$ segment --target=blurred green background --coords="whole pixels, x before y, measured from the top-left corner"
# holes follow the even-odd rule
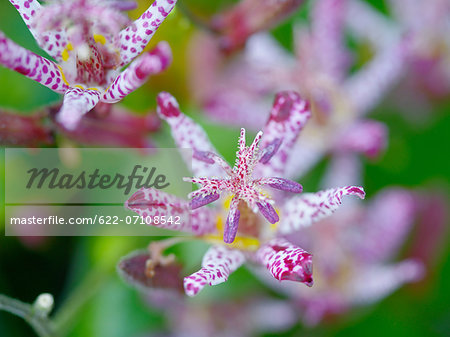
[[[1,236],[0,241],[0,293],[31,303],[42,292],[54,293],[56,305],[55,311],[61,320],[67,323],[69,336],[146,336],[163,328],[166,320],[160,310],[149,307],[141,295],[121,281],[115,270],[118,259],[133,250],[147,247],[148,237],[57,237],[45,239],[41,242],[26,242],[13,237]],[[365,173],[364,187],[369,198],[388,185],[404,186],[425,193],[440,193],[445,196],[449,193],[450,155],[450,98],[433,103],[433,111],[422,119],[412,123],[390,105],[381,103],[371,114],[372,118],[385,122],[389,128],[389,147],[378,161],[363,160]],[[348,314],[310,329],[298,325],[281,335],[286,336],[376,336],[384,335],[410,336],[450,336],[450,268],[448,239],[438,248],[426,278],[418,284],[404,286],[392,295],[371,307],[353,310]],[[161,40],[167,40],[173,49],[174,63],[165,74],[153,77],[149,83],[127,97],[121,104],[138,113],[154,110],[156,94],[162,90],[170,92],[178,99],[183,110],[204,126],[214,144],[227,160],[233,161],[238,131],[233,128],[215,125],[207,121],[188,95],[186,48],[191,34],[196,29],[179,9],[174,11],[152,40],[151,47]],[[41,107],[59,100],[60,96],[16,73],[0,67],[0,107],[27,115]],[[250,272],[241,267],[226,283],[204,291],[197,300],[240,298],[267,290]],[[8,1],[0,1],[0,30],[19,44],[39,54],[43,55],[15,10]],[[184,262],[184,274],[191,272],[200,265],[201,257],[207,247],[205,243],[193,242],[180,245],[175,250],[180,260]],[[0,336],[34,336],[33,330],[21,319],[0,310]],[[295,16],[271,32],[287,49],[292,48],[292,23],[297,20],[304,20],[308,14],[307,4]],[[234,1],[180,0],[197,14],[208,16]],[[301,180],[305,190],[316,190],[328,160],[326,157],[313,171]],[[155,137],[159,146],[174,146],[165,125],[160,134]],[[135,17],[151,1],[140,1],[140,8],[132,13]],[[379,9],[385,11],[384,3],[379,0],[370,2]],[[417,238],[413,236],[404,249],[405,254]],[[396,97],[385,97],[388,102]]]

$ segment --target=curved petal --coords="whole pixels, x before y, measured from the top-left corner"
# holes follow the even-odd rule
[[[216,285],[224,282],[228,279],[229,275],[242,265],[245,261],[245,257],[239,250],[231,249],[221,246],[213,246],[205,253],[202,263],[202,268],[197,272],[189,276],[184,279],[184,285],[185,291],[188,296],[194,296],[203,289],[206,284],[212,285]]]
[[[180,111],[179,106],[175,98],[168,93],[163,92],[158,95],[157,99],[158,107],[157,111],[159,116],[169,124],[172,130],[172,135],[178,148],[193,148],[194,156],[189,158],[184,158],[187,164],[192,167],[193,176],[208,177],[213,176],[220,177],[224,177],[224,172],[220,166],[211,164],[202,160],[197,159],[196,152],[210,152],[217,153],[217,151],[211,143],[205,131],[197,124],[193,120],[186,116]]]
[[[1,31],[0,33],[0,64],[25,76],[59,93],[65,93],[69,88],[61,69],[57,64],[26,49],[16,44],[5,36]]]
[[[386,48],[377,54],[373,60],[351,77],[344,83],[344,89],[353,107],[359,115],[363,115],[369,112],[372,108],[378,104],[381,98],[399,79],[404,69],[405,59],[404,45],[400,41]]]
[[[43,8],[37,0],[9,0],[19,13],[27,26],[29,30],[41,48],[58,61],[61,61],[61,54],[64,48],[67,44],[67,38],[65,33],[62,29],[54,32],[38,33],[33,27],[32,20],[36,13]]]
[[[401,286],[406,283],[418,281],[423,277],[424,271],[424,267],[421,262],[414,260],[406,260],[394,265],[380,266],[372,266],[357,273],[356,277],[348,285],[348,301],[354,304],[369,304],[385,297]]]
[[[395,40],[398,37],[400,32],[396,24],[374,8],[369,4],[363,1],[357,0],[351,0],[347,2],[346,24],[352,35],[355,35],[359,39],[366,39],[380,51]]]
[[[368,157],[373,158],[377,157],[385,148],[387,143],[388,132],[387,127],[383,123],[370,120],[362,120],[346,129],[341,135],[334,147],[337,152],[349,152],[347,151],[363,153]]]
[[[261,164],[255,167],[255,175],[263,176],[283,176],[284,171],[293,146],[301,130],[311,115],[308,102],[302,99],[299,94],[292,91],[285,91],[277,94],[275,98],[272,110],[268,121],[263,131],[264,136],[261,141],[260,147],[263,148],[272,144],[275,140],[280,139],[281,144],[278,150],[266,164]]]
[[[142,188],[133,194],[125,203],[125,207],[140,215],[147,221],[147,217],[153,218],[155,216],[180,217],[180,221],[174,221],[156,224],[153,222],[149,224],[162,228],[186,232],[196,235],[201,235],[211,233],[216,231],[216,224],[214,221],[215,217],[212,211],[205,207],[192,211],[189,202],[159,190]]]
[[[172,56],[169,45],[165,42],[160,42],[152,51],[143,55],[137,59],[113,81],[102,97],[102,101],[110,103],[114,103],[119,101],[145,83],[150,75],[158,74],[167,68],[171,62]]]
[[[118,42],[120,50],[121,62],[120,66],[124,66],[130,62],[143,51],[154,34],[161,24],[172,10],[176,3],[176,0],[155,0],[149,8],[136,20],[130,25],[119,33],[118,38]]]
[[[391,189],[379,193],[371,203],[365,217],[365,221],[361,229],[363,237],[371,238],[368,240],[364,240],[364,244],[360,243],[357,247],[357,255],[365,262],[382,261],[394,255],[398,251],[399,247],[404,241],[406,236],[414,223],[417,205],[411,192],[400,189]]]
[[[279,239],[274,239],[265,244],[255,254],[256,261],[266,266],[275,279],[280,281],[285,280],[289,280],[303,283],[310,287],[313,285],[312,272],[312,255],[284,239],[278,238]]]
[[[362,199],[365,197],[365,193],[362,187],[354,186],[348,186],[341,188],[336,188],[314,193],[303,194],[292,198],[285,204],[281,214],[281,220],[278,229],[281,234],[287,234],[295,231],[299,229],[310,225],[320,220],[329,216],[338,209],[342,202],[342,196],[355,195]]]
[[[91,89],[71,88],[66,91],[63,102],[63,104],[57,116],[57,121],[63,125],[66,129],[71,130],[75,129],[81,118],[85,114],[93,108],[98,102],[100,98],[100,92],[95,89]]]

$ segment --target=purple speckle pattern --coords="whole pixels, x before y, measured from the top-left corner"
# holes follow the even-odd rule
[[[112,82],[110,86],[102,96],[102,102],[114,103],[119,101],[145,83],[150,75],[159,73],[168,67],[171,62],[172,58],[171,50],[169,46],[166,42],[160,42],[152,51],[143,55],[138,58]]]
[[[67,38],[63,30],[60,30],[40,33],[34,29],[33,24],[34,26],[33,20],[38,13],[43,8],[37,0],[10,0],[11,4],[16,8],[28,28],[40,47],[42,49],[59,62],[61,59],[61,53],[67,43]]]
[[[120,32],[118,36],[118,45],[120,45],[121,53],[121,61],[120,66],[123,66],[127,64],[144,50],[147,43],[152,37],[161,24],[172,10],[176,4],[176,0],[155,0],[152,4],[142,15],[129,26]]]
[[[142,188],[136,192],[126,201],[125,206],[127,208],[143,217],[145,221],[151,218],[165,216],[166,219],[172,216],[172,222],[158,223],[152,222],[147,224],[156,227],[192,233],[196,235],[203,235],[214,232],[216,229],[213,212],[207,208],[203,208],[191,211],[189,202],[159,190],[150,188],[151,189]],[[174,221],[176,216],[180,216],[180,221]]]
[[[167,68],[172,59],[170,48],[167,43],[161,43],[153,50],[139,58],[120,74],[120,68],[128,64],[144,50],[156,30],[175,6],[176,0],[156,0],[140,18],[123,29],[129,23],[129,19],[121,13],[113,1],[76,0],[62,2],[56,1],[47,3],[43,7],[37,0],[10,0],[21,16],[41,48],[58,61],[59,65],[34,54],[16,45],[0,33],[0,64],[18,72],[38,82],[59,93],[65,93],[64,101],[57,120],[68,130],[74,130],[83,115],[93,108],[98,102],[115,103],[142,85],[150,75],[158,73]]]
[[[312,255],[284,239],[278,238],[270,241],[261,247],[256,254],[256,259],[260,264],[265,265],[275,279],[280,281],[285,280],[289,280],[303,283],[310,287],[313,285],[312,270]]]
[[[63,105],[58,115],[57,119],[63,126],[69,130],[73,130],[77,125],[79,121],[85,113],[91,110],[98,102],[100,98],[100,92],[97,90],[93,90],[89,89],[85,90],[80,88],[70,88],[65,92],[64,98]]]
[[[62,74],[59,67],[54,62],[50,61],[45,58],[35,54],[16,44],[4,36],[5,35],[0,31],[0,63],[10,69],[14,70],[31,79],[59,93],[65,93],[70,87],[64,82]]]
[[[224,176],[223,170],[219,167],[215,165],[211,165],[209,162],[205,162],[203,158],[199,158],[195,156],[196,152],[201,153],[210,152],[215,153],[217,151],[210,141],[205,131],[196,123],[190,118],[181,113],[178,103],[173,96],[166,92],[161,92],[157,98],[157,112],[161,119],[165,120],[171,128],[172,136],[178,148],[191,148],[194,152],[194,157],[184,158],[188,166],[191,167],[192,173],[197,176],[214,176],[219,177]]]
[[[276,152],[268,162],[255,168],[255,174],[262,176],[271,176],[276,175],[283,176],[285,171],[286,165],[292,148],[300,132],[310,118],[311,114],[308,102],[300,97],[298,93],[291,91],[285,91],[277,94],[268,120],[263,130],[264,134],[261,144],[262,149],[281,140],[281,144]]]
[[[278,229],[281,234],[288,234],[307,226],[308,226],[324,218],[329,216],[337,210],[342,203],[342,196],[354,195],[357,196],[361,199],[365,199],[365,193],[363,188],[358,186],[348,186],[341,188],[334,188],[315,193],[309,193],[294,197],[287,201],[283,209],[283,220],[279,225]]]
[[[184,279],[184,285],[185,293],[189,296],[194,296],[203,289],[205,285],[216,285],[226,281],[231,273],[241,266],[245,262],[245,258],[244,254],[237,250],[229,249],[222,246],[212,246],[206,253],[203,258],[202,267],[199,271],[189,276]]]

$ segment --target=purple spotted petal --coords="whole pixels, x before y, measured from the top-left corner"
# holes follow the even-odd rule
[[[264,148],[278,139],[282,142],[277,152],[272,157],[268,163],[263,165],[258,165],[255,169],[255,174],[264,177],[276,175],[283,176],[286,168],[287,162],[291,154],[292,148],[301,130],[311,115],[308,102],[302,99],[299,94],[292,91],[281,92],[276,95],[271,113],[268,121],[263,131],[264,135],[261,141],[260,147]]]
[[[288,179],[275,177],[271,177],[267,178],[263,178],[258,181],[263,185],[267,185],[273,188],[284,191],[294,193],[301,193],[303,189],[302,185],[294,181]]]
[[[240,210],[239,212],[238,207],[239,199],[235,197],[231,200],[230,209],[227,218],[224,230],[224,234],[223,238],[225,243],[231,243],[233,242],[235,238],[237,233],[240,216]]]
[[[210,164],[214,164],[215,162],[210,156],[210,152],[204,151],[198,151],[197,149],[193,149],[193,158],[206,163]]]
[[[53,62],[30,51],[16,44],[5,36],[1,31],[0,33],[0,64],[25,76],[59,93],[64,93],[69,87],[65,82],[62,72],[59,66]]]
[[[258,202],[257,205],[262,215],[272,224],[274,224],[278,222],[279,221],[279,217],[277,213],[271,204],[267,202],[261,203],[262,202]]]
[[[273,156],[278,150],[282,142],[281,138],[276,138],[271,142],[266,145],[264,149],[261,150],[261,157],[259,161],[259,162],[263,164],[267,164]]]
[[[353,195],[357,196],[361,199],[364,199],[365,193],[362,187],[354,186],[346,186],[348,187],[329,189],[321,192],[304,194],[294,197],[287,201],[282,211],[283,219],[278,228],[281,234],[287,234],[296,231],[303,227],[308,226],[320,220],[329,216],[338,209],[342,202],[342,196]]]
[[[62,29],[51,31],[41,32],[37,31],[34,27],[36,15],[41,11],[42,7],[37,0],[10,0],[11,4],[16,8],[39,46],[51,56],[59,62],[62,60],[61,53],[67,44],[67,37],[65,33]]]
[[[97,90],[93,90],[89,89],[85,90],[78,88],[72,88],[67,90],[64,97],[63,104],[57,116],[57,121],[63,125],[66,129],[71,130],[75,129],[83,115],[95,107],[98,102],[100,98],[100,92]]]
[[[191,209],[196,209],[200,207],[204,206],[215,201],[219,199],[220,195],[219,193],[214,193],[204,196],[200,195],[192,199],[190,203],[191,207]]]
[[[274,239],[261,246],[261,247],[256,253],[256,260],[261,264],[266,266],[275,279],[280,281],[285,280],[289,280],[303,283],[310,287],[313,285],[312,270],[312,255],[300,248],[283,239]]]
[[[186,116],[180,111],[179,106],[175,98],[168,93],[163,92],[158,95],[157,99],[158,107],[157,111],[159,116],[167,122],[171,128],[173,138],[178,148],[190,148],[194,150],[194,156],[196,151],[217,153],[217,151],[211,143],[204,129],[193,121],[193,120]],[[223,171],[219,166],[206,163],[203,159],[199,159],[195,158],[184,158],[187,164],[192,167],[192,171],[195,176],[213,176],[220,177],[224,175]]]
[[[243,264],[245,260],[244,255],[239,250],[231,249],[221,246],[213,246],[205,253],[202,263],[202,268],[197,272],[189,276],[184,279],[184,285],[185,291],[188,296],[194,296],[203,289],[206,284],[212,285],[216,285],[226,281],[231,273],[233,272]]]
[[[202,235],[214,232],[216,231],[216,223],[214,222],[215,216],[213,212],[207,208],[201,208],[197,210],[191,211],[189,202],[156,189],[148,189],[142,188],[133,194],[125,203],[125,207],[129,209],[143,217],[145,221],[156,216],[166,216],[166,219],[171,216],[173,221],[162,223],[162,220],[158,223],[152,222],[149,224],[158,227],[173,230],[177,230],[190,233],[197,235]],[[180,217],[179,222],[174,218]]]
[[[115,79],[101,99],[105,102],[112,103],[119,101],[145,83],[150,75],[158,74],[167,68],[171,62],[172,57],[169,45],[165,42],[160,42],[152,51],[143,55],[137,59]]]
[[[156,31],[176,4],[176,0],[155,0],[149,8],[136,20],[129,26],[120,32],[118,38],[118,43],[120,50],[121,61],[120,66],[123,66],[127,64],[142,52]]]

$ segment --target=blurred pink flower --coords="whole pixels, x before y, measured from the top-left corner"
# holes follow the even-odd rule
[[[355,199],[341,207],[334,216],[320,221],[313,226],[299,229],[291,240],[314,254],[315,286],[309,292],[293,284],[280,287],[269,278],[263,277],[268,284],[288,295],[300,310],[301,320],[308,325],[316,325],[329,315],[342,314],[353,307],[371,304],[387,296],[405,283],[417,281],[424,276],[424,265],[421,260],[414,258],[405,259],[399,262],[391,262],[398,254],[407,237],[410,233],[418,214],[418,200],[415,194],[405,189],[392,187],[381,190],[365,207]],[[328,182],[335,180],[345,183],[354,183],[359,180],[358,160],[353,155],[335,156],[327,178]]]
[[[226,11],[215,16],[212,21],[212,28],[220,34],[219,43],[222,50],[228,53],[235,51],[244,46],[248,38],[254,33],[271,28],[275,26],[292,14],[303,4],[304,0],[242,0]]]
[[[119,70],[127,65],[142,52],[159,26],[175,6],[176,0],[157,0],[135,21],[130,24],[128,18],[117,9],[123,7],[120,3],[107,1],[79,0],[50,2],[43,6],[36,0],[10,0],[22,17],[30,31],[41,48],[57,61],[57,63],[35,54],[21,47],[10,40],[0,32],[0,64],[20,73],[59,93],[64,94],[64,102],[56,118],[68,129],[75,129],[82,116],[96,106],[98,102],[115,103],[142,85],[150,75],[163,71],[171,63],[171,51],[167,43],[161,42],[151,51],[142,55],[121,72]]]
[[[186,116],[182,114],[175,99],[167,93],[161,93],[158,97],[158,113],[172,127],[172,134],[178,148],[193,148],[193,157],[185,158],[190,165],[192,159],[192,171],[195,176],[224,178],[226,172],[234,179],[235,175],[241,173],[236,190],[231,188],[230,193],[237,193],[231,201],[225,201],[225,208],[216,202],[213,207],[200,207],[219,198],[213,193],[203,198],[194,198],[191,203],[155,189],[140,189],[126,203],[126,207],[145,218],[157,216],[179,216],[183,219],[191,219],[178,224],[168,221],[154,226],[191,233],[204,239],[215,243],[206,253],[203,259],[201,270],[184,279],[185,292],[190,296],[196,295],[206,284],[213,285],[226,281],[229,275],[247,260],[266,267],[276,280],[290,280],[304,283],[309,286],[313,285],[311,255],[282,237],[331,215],[341,204],[343,196],[352,195],[364,198],[365,194],[361,187],[351,186],[340,188],[332,188],[321,192],[305,194],[288,198],[285,192],[298,192],[300,184],[279,178],[265,178],[283,175],[297,137],[309,117],[308,105],[296,92],[282,92],[277,95],[268,121],[262,133],[250,147],[245,146],[244,134],[241,132],[238,160],[234,170],[219,157],[203,129]],[[279,190],[272,194],[275,208],[266,205],[254,208],[252,204],[248,205],[247,190],[254,194],[254,179],[267,180],[267,185]],[[270,225],[264,218],[272,220],[279,217],[280,221]],[[224,230],[222,222],[227,217]],[[262,151],[258,155],[258,144]],[[223,235],[225,243],[220,239]]]
[[[203,36],[194,41],[192,54],[198,56],[194,65],[207,64],[201,61],[202,45],[208,48],[208,59],[213,60],[212,68],[192,69],[192,87],[196,87],[197,78],[201,92],[196,91],[195,96],[199,98],[210,116],[217,121],[244,126],[256,130],[262,127],[262,116],[270,104],[267,97],[280,90],[297,90],[311,101],[312,120],[306,127],[299,140],[286,173],[287,177],[298,177],[303,174],[326,153],[332,151],[357,151],[372,157],[378,154],[386,145],[387,129],[380,123],[366,120],[364,116],[378,104],[385,93],[396,83],[403,71],[403,65],[405,58],[404,41],[398,36],[386,47],[382,49],[366,64],[354,74],[348,75],[350,62],[350,57],[344,46],[344,32],[347,12],[347,0],[320,0],[314,3],[311,16],[311,27],[297,27],[295,31],[296,53],[295,57],[282,48],[268,35],[254,35],[248,42],[245,51],[227,62],[219,57],[219,52],[213,55],[214,42],[210,38]],[[206,80],[214,85],[205,85]],[[352,136],[357,131],[359,136]]]
[[[0,144],[3,146],[37,147],[41,145],[48,145],[53,143],[53,139],[51,129],[43,124],[42,121],[46,115],[40,114],[30,115],[24,116],[4,111],[0,111]]]
[[[142,148],[154,147],[148,135],[159,130],[161,122],[155,113],[149,113],[145,115],[136,115],[116,105],[112,105],[100,102],[81,119],[76,129],[68,129],[63,125],[56,122],[56,118],[59,108],[51,109],[51,116],[56,123],[56,126],[61,134],[81,144],[106,146],[115,147]]]

